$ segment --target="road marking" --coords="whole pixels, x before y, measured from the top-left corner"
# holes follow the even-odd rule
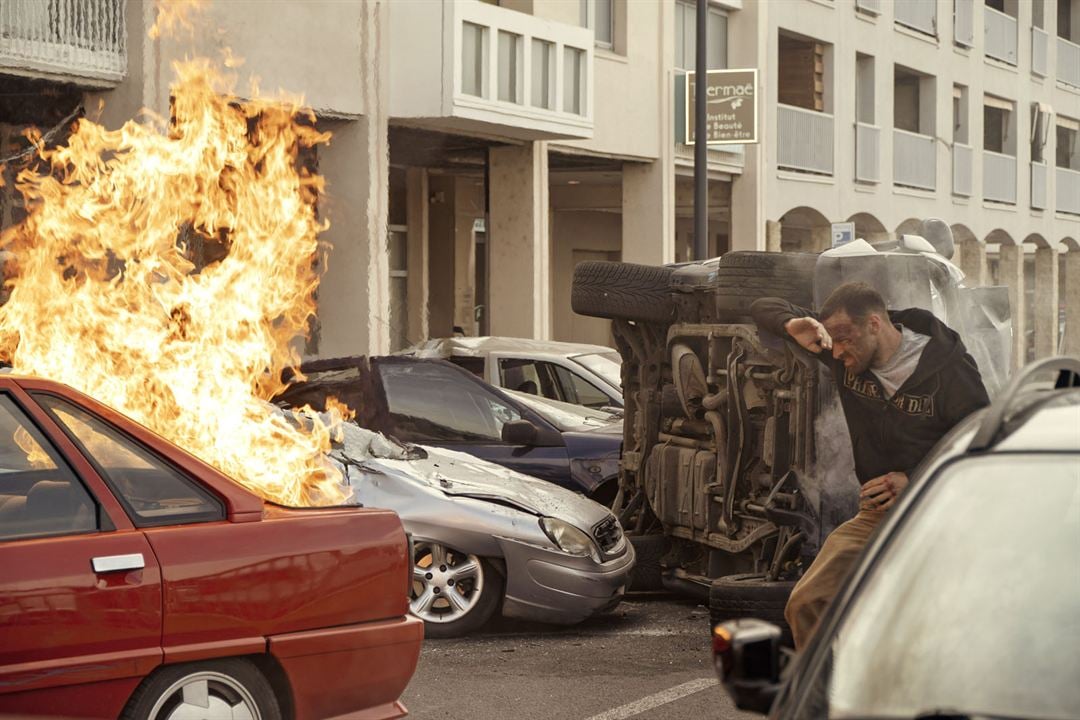
[[[627,704],[590,717],[586,720],[622,720],[675,701],[719,684],[716,678],[704,678],[687,682]]]

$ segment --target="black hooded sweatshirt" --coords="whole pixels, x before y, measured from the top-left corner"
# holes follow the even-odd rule
[[[916,308],[889,312],[890,321],[931,338],[924,349],[914,372],[892,397],[887,399],[880,383],[869,369],[858,375],[849,371],[826,350],[817,355],[832,370],[851,436],[857,477],[861,484],[890,472],[903,472],[910,476],[936,443],[955,425],[972,412],[989,404],[989,399],[976,364],[956,332],[925,310]],[[751,313],[758,327],[791,342],[784,325],[789,319],[816,315],[810,311],[777,298],[762,298],[752,304]]]

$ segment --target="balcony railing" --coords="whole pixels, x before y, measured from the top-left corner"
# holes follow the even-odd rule
[[[875,183],[880,180],[880,129],[875,126],[863,123],[856,123],[856,160],[855,177],[856,181]]]
[[[974,0],[954,0],[954,42],[959,45],[970,47],[974,46]]]
[[[984,199],[1004,203],[1015,204],[1017,192],[1017,170],[1016,157],[984,150],[983,155],[983,193]]]
[[[929,190],[936,189],[936,151],[935,138],[898,129],[893,130],[893,178],[894,184]]]
[[[1059,37],[1057,41],[1057,80],[1076,87],[1080,87],[1080,45]]]
[[[1046,192],[1047,170],[1046,165],[1042,163],[1031,162],[1031,207],[1035,209],[1046,209]]]
[[[881,11],[881,0],[856,0],[855,5],[858,10],[869,14],[880,15]]]
[[[937,33],[937,0],[903,0],[894,4],[894,16],[897,23],[935,37]]]
[[[1080,170],[1058,167],[1056,171],[1056,211],[1080,215]]]
[[[969,198],[972,194],[972,179],[973,171],[972,167],[973,151],[970,146],[954,142],[953,146],[952,161],[953,194]]]
[[[990,7],[984,7],[984,28],[985,50],[986,55],[1012,65],[1017,65],[1017,22],[1015,18]]]
[[[786,168],[829,175],[833,174],[834,152],[834,119],[832,115],[781,104],[778,108],[778,166]]]
[[[126,0],[1,0],[0,5],[0,70],[14,74],[49,77],[92,86],[114,85],[124,79],[127,67],[125,13]]]
[[[1048,63],[1048,34],[1045,30],[1036,27],[1032,27],[1031,40],[1032,38],[1032,47],[1031,68],[1033,73],[1043,77],[1047,77]]]
[[[594,122],[594,40],[592,30],[575,25],[562,23],[482,2],[441,2],[442,12],[432,12],[430,2],[389,2],[391,56],[389,101],[390,117],[416,120],[440,130],[488,133],[497,128],[497,134],[522,139],[579,139],[592,137]],[[417,48],[426,48],[425,53],[417,54]]]

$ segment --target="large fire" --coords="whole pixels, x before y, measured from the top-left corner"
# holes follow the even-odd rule
[[[79,120],[67,145],[51,149],[39,145],[39,164],[20,173],[17,184],[30,209],[26,221],[0,235],[0,245],[18,259],[8,275],[9,300],[0,309],[0,356],[17,371],[62,381],[122,411],[272,500],[291,505],[327,504],[345,500],[339,474],[325,459],[332,428],[317,423],[304,432],[282,417],[268,413],[265,401],[281,390],[281,371],[300,362],[295,343],[305,335],[315,308],[320,230],[314,204],[323,188],[322,178],[298,168],[297,153],[330,139],[316,131],[298,101],[239,101],[207,60],[176,63],[171,121],[145,119],[112,132],[86,119]],[[208,261],[199,248],[217,248]]]

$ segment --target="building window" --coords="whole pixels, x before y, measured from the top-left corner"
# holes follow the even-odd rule
[[[1031,106],[1032,125],[1031,142],[1031,160],[1035,163],[1046,163],[1045,148],[1049,133],[1051,114],[1045,107],[1037,102],[1033,102]]]
[[[969,124],[968,101],[968,90],[966,86],[958,85],[954,85],[953,90],[953,139],[954,143],[965,145],[969,144]]]
[[[580,0],[581,6],[581,26],[593,29],[596,46],[610,50],[614,48],[615,28],[615,0]]]
[[[553,109],[554,103],[555,48],[553,43],[533,38],[532,42],[531,93],[531,105],[546,109]]]
[[[585,50],[564,45],[563,111],[580,115],[585,115],[583,94],[585,63]]]
[[[984,123],[984,150],[996,153],[1015,156],[1016,149],[1015,134],[1015,129],[1013,121],[1013,104],[1009,101],[987,95],[984,99],[983,119]]]
[[[1056,167],[1080,171],[1080,122],[1063,117],[1058,115],[1058,123],[1056,127]]]
[[[783,33],[779,35],[778,55],[779,63],[778,100],[780,104],[820,112],[827,112],[829,104],[826,94],[828,84],[826,76],[825,45],[810,39],[794,37]]]
[[[856,52],[856,118],[857,122],[874,126],[876,117],[875,86],[875,57]]]
[[[894,66],[894,128],[901,130],[926,136],[935,136],[935,115],[936,111],[935,78],[898,66]]]
[[[505,102],[522,103],[522,79],[523,65],[522,58],[523,38],[519,35],[499,30],[498,37],[498,99]]]
[[[462,93],[482,97],[484,93],[485,45],[486,28],[469,22],[464,22],[462,28]]]
[[[388,230],[389,277],[390,277],[389,330],[392,351],[403,349],[409,345],[408,330],[408,260],[407,227],[402,225],[389,225]]]
[[[696,70],[696,3],[679,0],[675,5],[675,69],[691,71]],[[718,8],[709,7],[707,27],[707,69],[723,69],[727,67],[727,15]]]

